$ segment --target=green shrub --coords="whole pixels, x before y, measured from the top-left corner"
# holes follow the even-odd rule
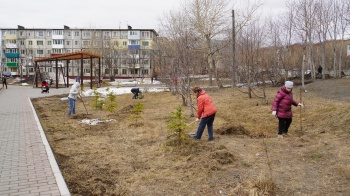
[[[174,113],[173,111],[172,113],[172,117],[168,125],[168,133],[176,136],[178,141],[178,145],[179,145],[187,140],[186,134],[185,131],[186,130],[190,128],[185,122],[188,118],[183,115],[183,110],[181,106],[179,106]]]
[[[141,115],[142,112],[143,114],[144,105],[145,104],[143,104],[139,101],[135,103],[133,109],[131,111],[131,116],[129,118],[130,120],[134,120],[135,122],[135,126],[139,126],[140,119],[141,120],[144,118]]]
[[[93,94],[93,98],[94,98],[91,103],[91,107],[95,108],[96,109],[102,109],[105,101],[103,100],[105,99],[101,98],[101,93],[98,92],[96,88],[94,88]]]

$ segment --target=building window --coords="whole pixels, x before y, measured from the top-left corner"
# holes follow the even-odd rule
[[[123,41],[123,46],[127,46],[127,41]]]
[[[16,30],[10,30],[6,32],[10,35],[16,35],[16,33],[17,35]]]
[[[53,50],[52,48],[52,53],[55,54],[59,54],[63,53],[62,49],[60,49],[54,48]]]
[[[142,31],[144,32],[141,32],[141,36],[144,38],[149,38],[150,36],[150,32],[146,31]]]
[[[110,42],[108,41],[102,41],[104,42],[104,46],[108,48],[110,46]]]
[[[25,50],[21,50],[21,54],[25,54]]]
[[[69,46],[70,45],[70,41],[66,41],[66,45]]]
[[[127,38],[128,36],[128,32],[127,31],[123,31],[122,33],[121,31],[121,38]]]
[[[37,50],[36,53],[41,55],[45,53],[44,52],[43,50]]]
[[[79,45],[79,41],[75,41],[75,46]]]
[[[88,68],[84,69],[84,73],[90,73],[90,69],[86,69]]]
[[[146,65],[150,64],[149,63],[149,60],[143,60],[143,64]]]
[[[150,52],[147,50],[142,50],[141,52],[142,56],[148,56]]]
[[[17,42],[17,40],[6,40],[6,43],[11,44],[16,44]]]
[[[129,40],[130,45],[139,45],[139,40]]]
[[[93,45],[96,47],[99,46],[101,46],[101,41],[99,40],[97,41],[93,41]]]
[[[43,41],[37,41],[37,45],[43,45]]]
[[[28,45],[33,45],[33,41],[28,41]]]
[[[51,51],[49,50],[47,50],[47,54],[51,54]]]
[[[67,36],[71,36],[71,32],[69,30],[67,33]]]
[[[137,76],[138,72],[138,69],[131,69],[131,74],[136,74]]]
[[[25,44],[24,40],[21,40],[20,43],[21,46],[25,45]]]
[[[54,45],[63,45],[64,44],[64,40],[60,39],[54,39],[53,42]]]
[[[28,53],[32,55],[33,54],[33,50],[28,50]]]
[[[37,36],[43,36],[43,31],[38,31],[37,34]]]
[[[131,31],[130,30],[129,35],[133,36],[131,35],[138,35],[137,31]]]
[[[90,32],[86,31],[84,31],[83,34],[84,37],[90,37]]]
[[[99,37],[98,38],[102,37],[102,33],[100,32],[95,32],[95,37]]]
[[[127,74],[127,69],[122,69],[122,74],[125,75]]]
[[[17,59],[15,58],[8,58],[7,61],[10,62],[17,62]]]
[[[90,46],[90,41],[85,40],[84,42],[83,40],[83,46],[86,47]]]
[[[118,46],[118,41],[114,41],[114,46]]]
[[[117,31],[113,32],[113,37],[119,37],[119,33],[120,32]]]
[[[52,45],[52,41],[47,41],[47,45]]]
[[[53,30],[53,35],[63,35],[63,30]]]
[[[148,69],[143,69],[142,71],[142,75],[148,75],[149,74],[148,70],[149,71]]]
[[[47,36],[48,38],[51,34],[50,31],[47,31]]]
[[[142,41],[142,46],[149,46],[149,42],[147,41]]]
[[[79,34],[79,31],[75,31],[74,34],[75,36],[79,36],[80,32]]]
[[[114,75],[118,75],[118,69],[117,69],[112,70],[114,71]]]

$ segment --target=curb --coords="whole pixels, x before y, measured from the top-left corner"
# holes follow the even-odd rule
[[[51,167],[52,170],[54,174],[61,196],[69,196],[71,195],[67,186],[65,182],[61,172],[55,159],[54,155],[48,142],[42,127],[35,110],[32,103],[30,99],[30,97],[28,97],[28,100],[32,109],[38,128],[39,131],[48,157]]]

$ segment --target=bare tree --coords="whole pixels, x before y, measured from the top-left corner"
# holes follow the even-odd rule
[[[315,32],[315,20],[316,20],[315,16],[317,12],[318,7],[315,5],[317,4],[316,0],[307,0],[309,1],[301,0],[294,0],[296,1],[292,1],[287,4],[290,7],[295,5],[295,9],[290,9],[290,11],[295,11],[295,14],[291,14],[295,16],[293,21],[295,30],[297,31],[301,39],[305,46],[305,52],[306,56],[307,68],[309,71],[310,69],[312,73],[315,73],[315,66],[313,62],[312,54],[313,44]],[[303,65],[301,69],[302,83],[303,88],[304,86],[304,78],[305,68]]]
[[[238,51],[240,51],[239,55],[240,72],[241,76],[247,84],[247,88],[248,92],[247,93],[249,98],[252,98],[252,90],[253,86],[258,84],[260,81],[254,81],[254,76],[258,73],[262,71],[261,65],[262,63],[261,49],[263,45],[264,33],[263,29],[258,21],[252,23],[243,29],[240,33],[238,39]]]
[[[217,60],[216,55],[221,48],[223,47],[218,44],[221,42],[213,42],[213,39],[222,39],[226,32],[228,28],[229,10],[228,11],[229,0],[191,0],[183,7],[189,14],[190,25],[197,30],[200,35],[202,44],[202,48],[201,48],[207,59],[208,67],[209,81],[209,85],[212,86],[212,77],[214,73],[217,84],[221,89],[222,84],[217,74]]]
[[[168,71],[170,78],[174,78],[173,82],[174,86],[174,91],[182,97],[183,105],[189,105],[193,106],[191,96],[191,77],[195,71],[193,68],[195,67],[196,58],[200,58],[202,57],[195,54],[198,54],[198,49],[199,45],[197,43],[198,38],[195,29],[191,28],[191,26],[189,22],[185,12],[169,12],[165,17],[162,23],[163,33],[168,36],[168,43],[171,44],[171,47],[163,47],[163,49],[168,49],[168,54],[171,54],[172,62],[172,67]],[[193,107],[191,107],[191,116],[194,116]]]

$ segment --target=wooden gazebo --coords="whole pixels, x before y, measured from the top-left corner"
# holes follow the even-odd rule
[[[83,59],[90,59],[90,88],[92,89],[93,82],[92,59],[97,58],[98,58],[98,63],[99,67],[98,72],[98,83],[100,83],[101,69],[101,55],[90,52],[84,51],[79,51],[75,52],[68,53],[62,54],[60,54],[48,57],[38,58],[34,59],[35,65],[35,75],[34,82],[37,88],[38,86],[38,71],[40,74],[40,68],[39,70],[38,62],[56,61],[55,62],[56,70],[56,90],[58,87],[58,79],[59,81],[58,74],[58,61],[62,61],[66,60],[66,68],[67,86],[65,87],[69,87],[69,64],[70,60],[79,60],[79,58],[81,63],[80,74],[80,81],[82,86],[83,84],[83,80],[84,76],[83,71]]]

